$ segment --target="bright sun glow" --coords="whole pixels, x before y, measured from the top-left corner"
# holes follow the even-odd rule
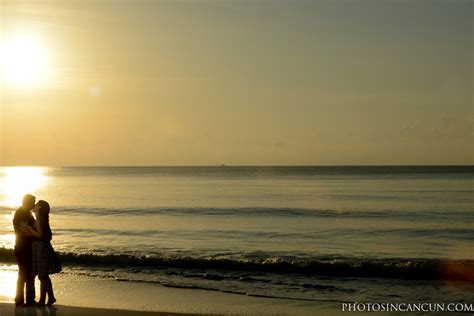
[[[12,207],[20,206],[22,198],[26,193],[35,194],[47,184],[49,178],[46,174],[46,168],[40,167],[5,167],[3,177],[0,178],[0,199],[1,197],[0,204]]]
[[[2,38],[0,42],[0,80],[7,85],[18,88],[35,86],[43,82],[47,79],[49,69],[47,52],[39,39],[31,35],[12,34],[11,36]]]

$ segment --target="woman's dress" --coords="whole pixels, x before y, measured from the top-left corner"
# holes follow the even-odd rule
[[[62,271],[62,267],[52,246],[50,242],[39,239],[37,239],[32,243],[33,263],[33,269],[34,275],[42,276],[46,276],[52,274],[58,273]]]

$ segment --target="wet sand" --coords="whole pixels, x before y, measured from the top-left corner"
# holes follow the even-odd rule
[[[200,315],[198,314],[183,314],[177,313],[155,312],[123,310],[112,309],[90,308],[66,306],[59,305],[54,307],[49,307],[35,308],[31,307],[25,308],[19,308],[14,306],[14,304],[4,303],[0,303],[0,315],[4,316],[36,316],[34,315],[43,316],[87,316],[104,315],[127,316],[167,316],[190,315]]]
[[[159,284],[142,282],[125,282],[110,278],[95,277],[71,273],[63,273],[52,276],[57,302],[56,308],[16,308],[12,305],[15,290],[16,270],[3,269],[3,280],[9,280],[10,284],[2,285],[7,291],[3,290],[0,294],[0,316],[14,315],[24,316],[45,315],[117,315],[136,316],[157,315],[180,315],[185,314],[198,315],[313,315],[317,314],[334,315],[342,314],[340,303],[334,302],[305,301],[286,299],[267,298],[205,290],[168,287]],[[39,291],[39,282],[35,286]]]

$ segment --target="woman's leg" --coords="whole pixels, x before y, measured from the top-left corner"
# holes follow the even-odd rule
[[[53,290],[52,282],[49,276],[46,276],[47,288],[48,300],[47,305],[49,306],[53,305],[56,301]]]
[[[45,305],[46,296],[48,288],[48,284],[47,279],[49,279],[49,276],[38,276],[40,281],[40,297],[38,303],[38,305]]]

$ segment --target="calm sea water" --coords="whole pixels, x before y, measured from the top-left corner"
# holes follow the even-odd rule
[[[447,295],[457,300],[472,301],[473,293],[472,282],[455,282],[460,289],[453,294],[443,277],[452,265],[470,271],[474,265],[474,167],[221,167],[80,167],[58,168],[0,168],[0,248],[0,258],[9,256],[14,242],[11,223],[12,214],[24,193],[30,192],[50,202],[52,209],[50,220],[54,235],[53,244],[72,273],[111,277],[132,282],[154,282],[170,286],[191,287],[260,295],[316,300],[323,299],[345,301],[397,298],[422,299],[424,295],[446,299]]]

